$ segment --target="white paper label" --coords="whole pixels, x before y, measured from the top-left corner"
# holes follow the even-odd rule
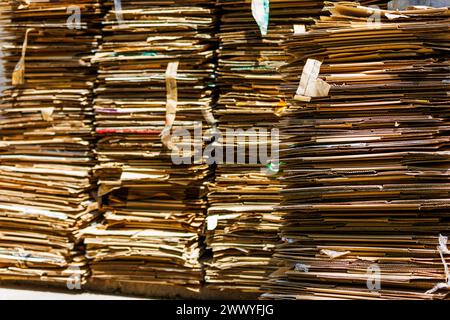
[[[207,219],[207,230],[210,231],[215,230],[217,226],[218,222],[218,215],[214,215],[212,216],[208,216]]]
[[[292,26],[294,27],[294,35],[303,34],[307,33],[306,32],[306,28],[305,25],[296,25]]]

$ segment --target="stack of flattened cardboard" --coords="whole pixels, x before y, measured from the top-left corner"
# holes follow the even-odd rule
[[[207,183],[212,174],[202,152],[208,135],[206,131],[216,124],[211,112],[213,88],[215,42],[214,35],[216,19],[214,2],[210,0],[188,1],[146,1],[121,1],[121,10],[110,2],[105,3],[109,8],[103,24],[103,43],[95,59],[99,67],[99,82],[94,103],[97,131],[100,137],[97,146],[99,165],[96,171],[99,179],[99,195],[103,197],[105,223],[84,230],[88,258],[92,260],[92,281],[150,285],[171,284],[197,290],[203,278],[202,268],[199,258],[204,250],[200,240],[203,230],[206,211]],[[183,131],[190,136],[181,136]]]
[[[281,45],[286,36],[296,31],[301,32],[321,13],[323,1],[294,1],[278,0],[270,1],[270,7],[267,14],[267,3],[236,0],[219,0],[218,3],[223,10],[219,36],[220,43],[219,47],[218,80],[220,95],[215,115],[219,122],[219,128],[222,135],[223,161],[217,165],[215,183],[208,197],[209,202],[207,244],[213,251],[213,260],[207,269],[206,280],[210,288],[229,289],[257,293],[261,284],[273,270],[270,262],[274,247],[278,241],[280,218],[273,210],[280,200],[279,192],[281,187],[276,178],[277,155],[276,150],[278,136],[272,130],[287,106],[280,90],[281,76],[278,69],[288,60]]]
[[[100,14],[100,5],[94,0],[49,2],[45,1],[4,1],[0,2],[0,14],[2,25],[2,37],[7,88],[3,93],[3,97],[0,107],[0,280],[44,281],[51,283],[60,283],[72,278],[83,281],[87,271],[86,263],[80,245],[79,229],[84,227],[98,215],[92,170],[94,166],[92,94],[96,73],[89,63],[90,57],[96,48],[99,35],[95,23]]]
[[[303,299],[341,298],[346,299],[436,299],[446,297],[449,287],[448,263],[450,259],[446,236],[450,233],[450,153],[449,146],[450,32],[450,12],[448,8],[413,7],[403,11],[376,11],[348,2],[327,5],[332,16],[322,17],[311,31],[293,38],[285,44],[292,57],[287,72],[287,92],[293,97],[291,111],[281,123],[282,133],[281,160],[285,187],[281,209],[285,212],[282,233],[284,243],[278,247],[274,256],[282,265],[272,276],[265,298]]]

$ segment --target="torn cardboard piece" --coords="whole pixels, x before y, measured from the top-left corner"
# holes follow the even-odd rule
[[[322,62],[314,59],[308,59],[303,69],[299,85],[295,95],[294,99],[304,101],[310,101],[314,97],[324,97],[328,95],[331,86],[323,80],[319,78],[320,69]]]

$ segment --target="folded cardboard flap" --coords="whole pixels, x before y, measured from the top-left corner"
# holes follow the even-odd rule
[[[13,72],[12,77],[12,84],[13,86],[17,86],[25,84],[25,60],[26,52],[28,45],[28,37],[30,32],[34,31],[33,27],[26,30],[25,35],[24,41],[22,46],[21,57],[19,61],[16,65]]]
[[[177,80],[176,80],[179,61],[169,62],[165,73],[167,96],[166,107],[166,115],[165,126],[161,134],[161,140],[164,145],[170,150],[175,150],[177,149],[172,140],[171,132],[176,116],[178,97]]]

